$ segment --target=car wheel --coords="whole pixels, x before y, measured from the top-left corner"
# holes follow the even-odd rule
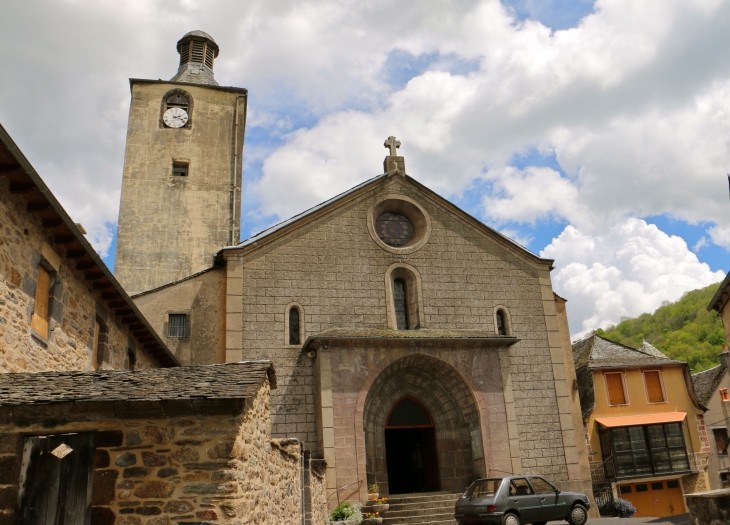
[[[587,520],[587,511],[585,507],[577,503],[571,510],[567,521],[572,525],[584,525]]]
[[[512,513],[506,513],[503,518],[503,525],[520,525],[520,521],[518,516],[516,514]]]

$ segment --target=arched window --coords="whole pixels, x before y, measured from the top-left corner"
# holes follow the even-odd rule
[[[494,324],[496,333],[500,335],[506,336],[510,336],[512,335],[510,318],[507,309],[502,306],[497,306],[494,311]]]
[[[385,280],[386,289],[387,325],[390,329],[403,330],[413,330],[418,329],[423,325],[423,320],[420,278],[415,268],[403,263],[395,263],[386,271]]]
[[[504,313],[502,310],[498,310],[496,314],[497,326],[497,331],[499,335],[506,335],[506,322],[504,317]]]
[[[291,307],[289,310],[288,328],[289,340],[289,345],[297,345],[301,344],[300,331],[300,313],[298,307]]]
[[[393,285],[393,290],[394,308],[396,319],[396,328],[399,330],[405,330],[409,329],[408,316],[407,299],[406,284],[404,280],[400,278],[394,280]]]

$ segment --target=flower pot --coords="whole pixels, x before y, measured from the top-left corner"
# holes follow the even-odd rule
[[[389,504],[385,503],[380,503],[382,504],[372,504],[373,513],[374,512],[381,512],[381,513],[389,510]]]
[[[370,493],[368,494],[368,498],[370,501],[374,501],[378,499],[379,495],[379,493]]]

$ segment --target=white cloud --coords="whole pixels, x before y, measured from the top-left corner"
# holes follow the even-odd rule
[[[703,236],[698,240],[692,248],[693,252],[697,253],[703,248],[709,245],[707,238]]]
[[[569,299],[568,307],[569,321],[574,339],[591,330],[619,322],[621,316],[633,317],[645,312],[652,312],[665,301],[676,301],[685,292],[721,281],[725,277],[722,271],[712,272],[707,264],[699,262],[696,255],[689,250],[684,240],[676,236],[670,236],[641,219],[629,218],[613,226],[606,234],[591,236],[570,225],[541,252],[540,256],[556,259],[556,267],[551,277],[557,293]]]

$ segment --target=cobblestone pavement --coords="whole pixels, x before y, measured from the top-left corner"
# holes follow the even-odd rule
[[[586,525],[628,525],[641,524],[664,525],[690,525],[689,513],[663,518],[593,518],[588,520]],[[564,521],[549,522],[549,523],[555,525],[568,523]]]

